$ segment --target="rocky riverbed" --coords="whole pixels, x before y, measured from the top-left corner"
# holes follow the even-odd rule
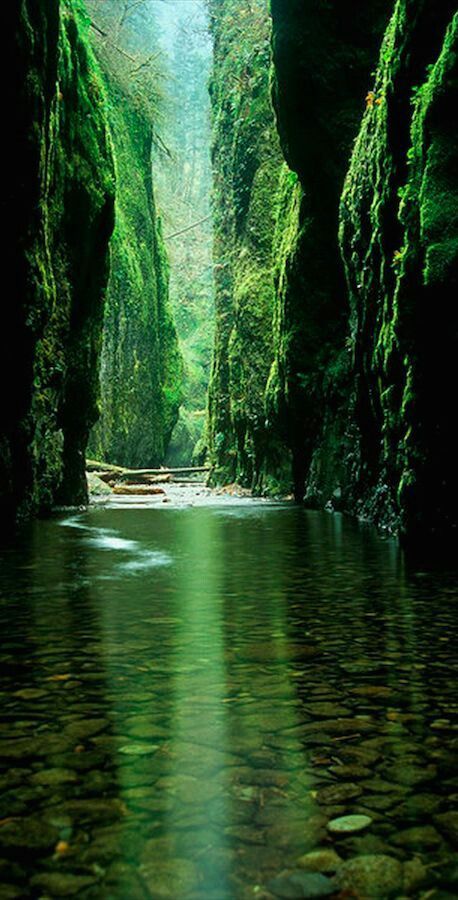
[[[410,897],[439,900],[458,896],[458,783],[456,773],[458,737],[456,578],[407,568],[396,543],[350,521],[280,505],[174,485],[166,487],[169,503],[143,498],[110,497],[107,506],[37,524],[3,550],[0,586],[1,672],[0,757],[0,899],[78,896],[90,900],[210,900],[327,897]]]

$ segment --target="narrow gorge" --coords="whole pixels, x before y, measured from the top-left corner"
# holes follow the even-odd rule
[[[8,257],[13,283],[22,286],[2,355],[11,388],[2,428],[2,498],[13,514],[47,510],[56,502],[84,502],[84,455],[92,425],[89,454],[114,464],[142,467],[163,464],[185,393],[189,400],[177,461],[190,464],[197,439],[201,462],[208,456],[214,484],[234,483],[271,496],[293,495],[311,507],[341,510],[398,531],[411,542],[455,537],[457,477],[455,472],[449,394],[452,382],[456,321],[451,298],[456,290],[456,199],[455,162],[456,18],[452,4],[372,2],[356,19],[347,5],[277,2],[217,0],[208,7],[215,62],[209,85],[213,119],[214,280],[208,276],[195,313],[183,292],[196,246],[173,267],[175,306],[169,300],[169,270],[162,221],[179,196],[167,189],[167,171],[156,153],[162,74],[144,61],[154,32],[160,58],[161,17],[146,25],[141,5],[124,34],[121,1],[24,5],[10,25],[20,63],[21,106],[12,109],[17,145],[9,150],[24,157],[9,188],[10,219],[20,222]],[[187,220],[209,219],[209,171],[202,144],[198,185],[205,184],[207,207],[195,194]],[[174,318],[192,349],[184,372],[195,372],[188,394]],[[190,422],[204,407],[205,376],[210,379],[206,434]],[[216,318],[212,371],[208,372],[211,299],[215,290]],[[183,175],[196,153],[179,137]],[[207,232],[204,271],[209,271],[211,231]],[[205,125],[197,112],[194,144]],[[155,184],[163,182],[160,211]]]
[[[2,54],[7,162],[4,187],[6,280],[0,359],[4,403],[0,432],[0,900],[308,900],[452,900],[458,896],[457,487],[453,417],[458,343],[458,12],[452,0],[97,0],[9,0],[5,5],[6,53]]]

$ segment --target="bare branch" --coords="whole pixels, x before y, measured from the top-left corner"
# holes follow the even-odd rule
[[[165,239],[166,240],[176,237],[189,231],[210,220],[212,217],[211,215],[207,215],[207,216],[200,220],[172,234],[166,236]]]
[[[107,33],[105,32],[91,20],[90,24],[93,29],[102,36],[111,47],[121,54],[131,62],[137,65],[138,60],[116,44],[110,40]]]

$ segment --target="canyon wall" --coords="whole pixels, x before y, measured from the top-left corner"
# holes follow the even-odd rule
[[[0,360],[5,400],[0,429],[0,502],[3,522],[49,511],[56,504],[75,505],[88,501],[84,459],[90,434],[102,410],[102,421],[91,444],[107,458],[139,466],[161,463],[178,413],[182,365],[174,325],[168,306],[168,268],[154,196],[151,162],[152,128],[143,115],[101,68],[93,51],[94,25],[82,0],[25,0],[6,9],[8,42],[3,62],[7,118],[12,124],[6,144],[8,176],[4,200],[7,228],[5,261],[8,290],[1,337]]]
[[[5,256],[7,288],[0,351],[4,405],[0,426],[0,501],[5,518],[48,509],[56,501],[78,503],[86,499],[84,452],[88,435],[97,415],[99,363],[105,289],[108,273],[108,243],[113,228],[114,178],[111,148],[105,119],[103,86],[88,43],[87,24],[79,3],[54,0],[24,0],[19,4],[8,4],[6,11],[7,48],[3,57],[7,120],[10,124],[6,143],[8,175],[4,197],[7,248]]]
[[[351,488],[361,512],[381,522],[398,522],[405,537],[412,541],[456,539],[458,486],[453,447],[450,401],[456,380],[454,361],[458,338],[456,299],[458,286],[458,69],[457,16],[453,2],[399,0],[385,35],[378,68],[344,188],[341,212],[341,244],[346,267],[350,302],[350,342],[354,391],[352,407],[357,433],[355,464],[351,473]]]
[[[276,255],[276,292],[275,357],[266,397],[272,428],[278,431],[291,455],[294,494],[300,500],[306,492],[311,501],[312,465],[316,449],[321,446],[327,418],[335,433],[321,466],[320,479],[327,481],[326,468],[330,469],[334,481],[334,468],[340,465],[341,447],[335,454],[333,444],[340,444],[343,423],[336,422],[336,412],[346,391],[348,375],[348,356],[345,340],[348,311],[344,272],[338,240],[339,202],[351,148],[358,129],[371,69],[374,64],[387,12],[387,0],[374,0],[357,9],[338,1],[322,4],[312,0],[294,0],[286,5],[276,0],[272,0],[273,48],[274,68],[273,95],[282,147],[287,163],[297,176],[296,183],[286,184],[283,211],[277,222],[279,251]]]
[[[264,493],[294,492],[299,500],[304,496],[314,453],[320,442],[326,409],[341,400],[336,384],[349,364],[344,345],[348,305],[338,237],[339,203],[352,144],[361,118],[370,69],[375,62],[388,0],[374,0],[355,21],[337,2],[324,5],[294,0],[286,4],[272,0],[270,18],[267,0],[242,5],[226,0],[212,5],[215,58],[212,86],[216,230],[215,253],[217,294],[216,313],[217,332],[210,394],[208,438],[216,480],[239,482]]]
[[[121,90],[110,73],[104,71],[109,99],[109,118],[113,141],[117,187],[116,198],[116,223],[111,246],[111,261],[105,317],[101,372],[100,420],[92,434],[89,450],[93,456],[117,464],[141,468],[163,464],[172,432],[177,420],[181,397],[182,363],[175,327],[169,305],[169,266],[163,242],[161,224],[155,200],[152,160],[152,126],[146,117]]]
[[[420,2],[377,0],[353,10],[349,3],[271,0],[274,109],[284,162],[278,164],[276,137],[268,137],[276,161],[263,205],[264,230],[256,221],[233,253],[237,219],[231,204],[232,184],[244,184],[242,211],[250,207],[255,180],[243,181],[244,163],[231,151],[241,130],[256,133],[258,96],[262,96],[269,124],[268,84],[249,77],[242,92],[248,108],[232,118],[243,52],[231,63],[231,40],[242,19],[234,20],[229,2],[214,7],[216,92],[213,86],[216,189],[215,204],[222,249],[216,240],[216,264],[219,269],[218,333],[210,408],[210,447],[219,480],[237,479],[263,492],[292,490],[310,506],[354,513],[401,532],[410,541],[456,538],[457,478],[454,464],[450,394],[453,390],[457,325],[454,299],[457,291],[457,82],[456,13],[451,2]],[[237,300],[242,277],[258,259],[252,248],[253,235],[262,235],[269,250],[243,305]],[[250,453],[250,465],[241,465],[240,446],[246,447],[246,421],[255,402],[262,451]],[[253,27],[251,53],[262,53],[269,23],[263,31]],[[253,22],[258,8],[250,6]]]
[[[210,4],[215,60],[210,89],[213,113],[213,132],[216,337],[209,395],[208,440],[215,481],[236,481],[248,487],[258,487],[270,437],[265,414],[264,393],[274,353],[271,326],[275,302],[273,270],[273,248],[280,172],[283,163],[270,96],[270,21],[265,0],[241,4],[233,0],[215,0]]]

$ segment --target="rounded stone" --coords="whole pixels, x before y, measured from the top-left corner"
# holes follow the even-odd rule
[[[55,787],[77,781],[77,776],[73,771],[62,768],[49,768],[51,769],[42,770],[32,775],[30,779],[31,783],[42,786]]]
[[[372,823],[372,818],[366,815],[348,815],[331,820],[328,824],[327,827],[330,833],[336,835],[342,835],[346,836],[358,833],[369,827]]]
[[[131,756],[143,756],[150,755],[156,753],[159,748],[159,745],[144,743],[136,743],[132,742],[132,743],[124,746],[120,748],[118,752],[124,755]]]
[[[296,865],[301,868],[305,869],[312,872],[325,873],[334,873],[342,862],[341,857],[332,849],[321,849],[312,851],[303,855],[296,860]]]
[[[396,859],[387,855],[367,855],[353,858],[343,863],[336,872],[335,882],[341,889],[351,891],[358,896],[376,898],[387,898],[399,895],[403,888],[403,868],[401,863]]]
[[[49,895],[53,897],[63,897],[72,896],[87,888],[95,884],[95,880],[93,877],[81,875],[74,875],[70,873],[58,872],[50,872],[34,876],[31,881],[32,886],[43,890]]]
[[[59,836],[58,831],[48,824],[37,818],[31,818],[27,819],[18,819],[4,824],[0,830],[0,848],[9,849],[18,851],[37,852],[48,850],[54,847]]]
[[[200,880],[198,870],[192,861],[180,858],[162,859],[157,858],[148,862],[143,862],[140,868],[140,874],[148,889],[157,900],[174,900],[191,892],[197,888]]]
[[[282,898],[282,900],[307,900],[307,898],[316,898],[327,897],[335,892],[334,886],[332,881],[321,874],[314,872],[305,872],[301,870],[294,870],[281,873],[278,877],[271,880],[267,885],[268,890],[277,897]]]
[[[450,811],[437,815],[435,818],[435,822],[440,830],[444,833],[446,837],[454,846],[458,847],[458,811]]]

